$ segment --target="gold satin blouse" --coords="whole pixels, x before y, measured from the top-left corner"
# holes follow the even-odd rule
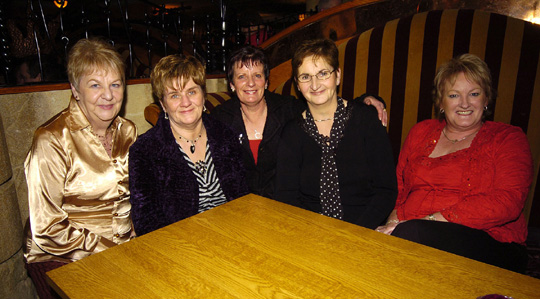
[[[113,146],[110,158],[80,108],[76,100],[72,97],[68,107],[36,130],[31,148],[24,164],[28,189],[29,213],[31,234],[27,235],[25,257],[27,262],[56,261],[69,262],[74,261],[109,248],[101,239],[106,238],[118,244],[128,241],[132,232],[130,213],[128,170],[128,150],[135,140],[138,133],[133,122],[117,116],[111,126],[113,133]]]

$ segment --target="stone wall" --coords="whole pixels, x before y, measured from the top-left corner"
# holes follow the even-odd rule
[[[5,135],[4,127],[2,123],[0,114],[0,216],[0,277],[2,277],[0,291],[0,298],[31,298],[35,296],[35,292],[30,279],[26,275],[22,253],[23,226],[21,224],[21,220],[15,187],[11,167]]]

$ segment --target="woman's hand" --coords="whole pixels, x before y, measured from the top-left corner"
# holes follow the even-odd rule
[[[389,235],[391,234],[397,225],[406,221],[400,221],[398,218],[396,209],[394,209],[390,214],[385,225],[377,227],[375,230],[376,231]]]
[[[396,226],[405,221],[402,221],[398,222],[387,222],[385,225],[377,227],[375,230],[382,233],[389,235],[392,233]]]
[[[383,103],[377,100],[375,97],[371,96],[367,96],[364,100],[364,104],[374,106],[377,110],[379,119],[386,128],[387,125],[388,118],[387,112],[385,108]]]

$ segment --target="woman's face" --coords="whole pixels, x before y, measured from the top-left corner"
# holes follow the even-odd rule
[[[484,91],[480,85],[467,79],[464,73],[458,74],[454,83],[448,82],[446,83],[440,108],[444,109],[444,113],[447,124],[452,130],[461,131],[474,130],[481,126],[484,108],[487,104],[487,100]]]
[[[301,92],[306,99],[309,106],[314,107],[328,104],[333,102],[337,102],[337,87],[340,83],[341,72],[339,68],[335,71],[326,61],[326,60],[320,57],[314,60],[312,55],[304,58],[302,63],[298,69],[298,77],[296,78],[298,86]],[[320,73],[325,74],[331,73],[327,79],[319,79],[316,75]],[[297,80],[303,77],[310,78],[308,82],[301,82]]]
[[[171,125],[185,129],[190,129],[195,127],[201,120],[204,107],[204,96],[202,88],[194,82],[191,77],[182,90],[183,80],[179,78],[166,85],[164,96],[161,102],[163,110],[168,113]]]
[[[262,101],[267,84],[262,63],[253,63],[247,66],[238,63],[234,65],[233,80],[231,84],[231,89],[235,91],[241,103],[248,105],[254,105],[258,104]]]
[[[102,70],[98,70],[91,73],[83,75],[79,80],[78,89],[71,85],[72,93],[78,101],[80,107],[92,126],[96,128],[108,127],[120,111],[123,100],[125,87],[119,74],[115,71],[110,70],[106,71]]]

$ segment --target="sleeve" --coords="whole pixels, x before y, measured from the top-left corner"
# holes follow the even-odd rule
[[[157,167],[152,158],[154,154],[147,151],[143,145],[143,140],[139,138],[135,144],[129,148],[129,187],[131,195],[130,199],[131,205],[131,214],[135,232],[139,236],[168,225],[168,224],[159,209],[158,201],[159,193],[159,180],[156,168]]]
[[[374,191],[374,195],[371,199],[371,203],[360,217],[358,224],[373,229],[382,224],[386,219],[394,208],[397,194],[397,187],[395,171],[395,166],[393,160],[393,154],[391,144],[385,129],[377,118],[374,110],[370,108],[368,113],[369,117],[369,123],[366,131],[366,159],[372,172],[372,184]]]
[[[302,153],[298,135],[293,122],[289,122],[284,128],[281,135],[278,147],[276,171],[276,183],[274,196],[275,200],[292,205],[299,206],[300,178],[302,158]]]
[[[72,260],[77,260],[108,248],[112,241],[107,242],[98,235],[70,221],[68,213],[62,209],[64,198],[64,184],[70,168],[71,159],[66,152],[62,142],[52,133],[39,128],[35,133],[32,147],[25,161],[25,171],[28,189],[29,213],[33,242],[43,251],[49,254]]]
[[[224,165],[224,169],[226,169],[226,173],[220,173],[220,180],[223,178],[222,188],[226,188],[228,200],[232,200],[248,194],[249,190],[246,179],[246,169],[243,162],[241,145],[233,132],[225,129],[225,135],[231,139],[222,144],[229,144],[230,146],[226,156],[222,158],[226,164]],[[214,156],[218,152],[213,152]],[[222,168],[218,169],[222,171]]]
[[[493,161],[494,169],[488,173],[492,174],[490,181],[479,182],[485,184],[489,183],[494,188],[484,188],[485,191],[468,196],[455,205],[442,211],[441,214],[449,221],[484,230],[503,225],[519,218],[525,203],[533,176],[532,157],[526,135],[519,128],[512,127],[509,133],[499,134],[493,139],[489,152],[481,151],[482,155],[474,158],[481,159],[489,159]]]

